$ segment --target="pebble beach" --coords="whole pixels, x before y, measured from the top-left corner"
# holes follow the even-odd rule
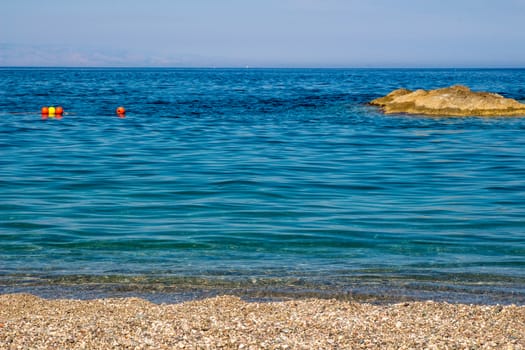
[[[223,296],[174,304],[156,304],[137,298],[78,300],[67,299],[53,300],[44,299],[28,294],[0,294],[0,349],[256,349],[525,349],[525,306],[475,305],[453,304],[437,302],[412,302],[378,305],[354,302],[318,299],[311,299],[274,302],[247,302],[237,297]]]

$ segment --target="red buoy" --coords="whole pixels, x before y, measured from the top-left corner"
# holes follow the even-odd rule
[[[125,108],[121,106],[120,106],[116,109],[116,113],[119,115],[121,115],[125,114]]]
[[[42,107],[41,110],[41,114],[43,115],[47,115],[48,113],[48,107]]]
[[[63,113],[63,108],[61,106],[57,106],[55,109],[56,116],[57,115],[62,115]]]

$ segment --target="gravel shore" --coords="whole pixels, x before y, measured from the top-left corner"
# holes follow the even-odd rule
[[[384,305],[314,299],[279,302],[246,302],[236,297],[225,296],[176,304],[157,305],[138,298],[80,300],[47,300],[26,294],[0,295],[0,349],[252,349],[490,349],[525,349],[525,306],[492,306],[453,304],[430,302],[413,302]]]

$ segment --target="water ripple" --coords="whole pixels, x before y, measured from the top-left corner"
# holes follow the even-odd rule
[[[444,279],[455,274],[483,279],[525,278],[525,132],[524,118],[426,118],[400,115],[386,116],[365,103],[400,86],[431,88],[453,83],[467,84],[474,89],[498,89],[512,97],[523,98],[525,70],[209,70],[131,69],[89,70],[2,69],[0,83],[0,247],[1,274],[60,275],[106,275],[111,271],[132,275],[243,276],[247,278],[269,274],[274,277],[325,276],[323,283],[331,284],[342,275],[355,277],[373,271],[377,276]],[[39,108],[54,103],[63,105],[70,114],[60,119],[41,120]],[[114,108],[122,104],[129,110],[125,118],[114,116]]]

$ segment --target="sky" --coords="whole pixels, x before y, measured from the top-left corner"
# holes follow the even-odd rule
[[[525,0],[250,0],[1,0],[0,5],[0,66],[149,67],[425,67],[525,67]]]

